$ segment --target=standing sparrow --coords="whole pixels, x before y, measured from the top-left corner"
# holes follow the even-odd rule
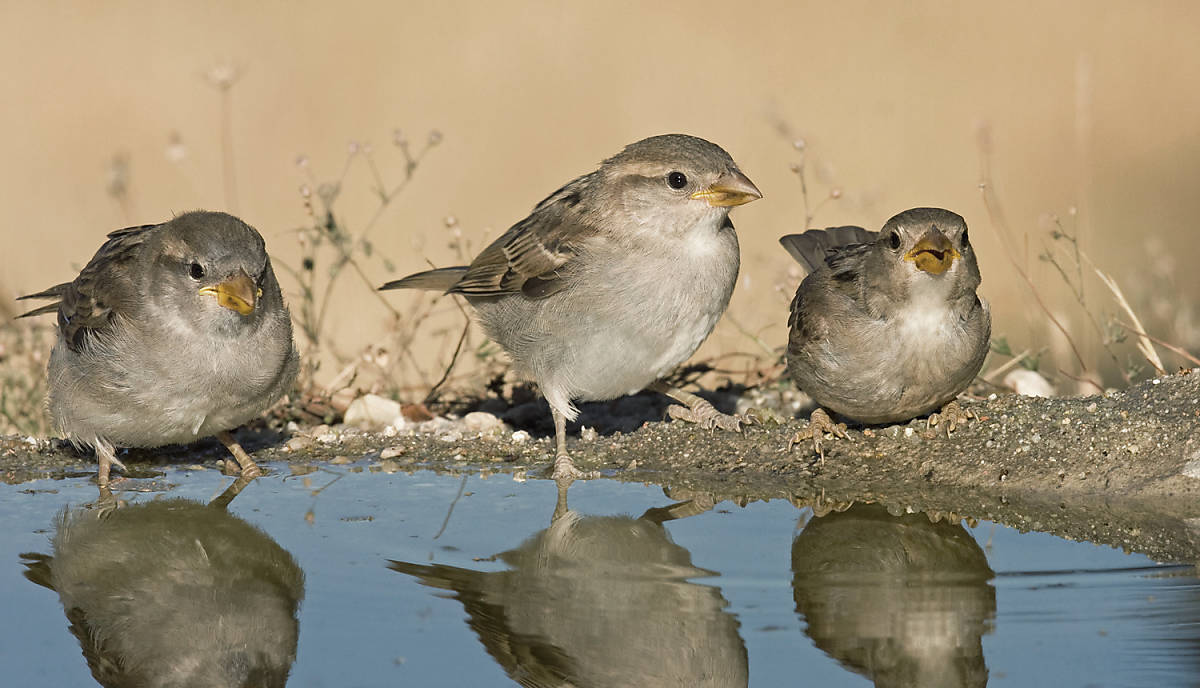
[[[650,387],[688,406],[671,406],[671,417],[736,431],[746,419],[722,414],[701,398],[666,384],[660,379],[692,355],[710,333],[728,304],[739,269],[738,241],[728,215],[731,208],[762,197],[758,190],[723,149],[703,139],[682,135],[662,135],[636,142],[602,163],[597,170],[567,183],[480,253],[470,265],[426,271],[384,285],[381,289],[414,288],[438,290],[467,297],[487,334],[509,354],[518,370],[535,380],[550,405],[556,429],[555,479],[581,476],[566,452],[565,424],[579,415],[573,400],[608,400]]]
[[[114,446],[155,447],[216,435],[231,451],[247,477],[260,474],[259,469],[228,431],[261,414],[286,392],[298,372],[299,360],[293,344],[290,318],[259,232],[234,217],[223,213],[197,211],[183,214],[168,222],[114,231],[75,280],[22,298],[58,299],[21,317],[58,312],[58,338],[49,362],[49,408],[55,426],[76,446],[92,445],[99,460],[99,485],[106,490],[112,464],[124,467],[114,456]]]
[[[823,407],[856,421],[869,424],[902,422],[934,411],[951,402],[971,381],[982,366],[989,345],[990,315],[987,304],[975,294],[981,278],[963,217],[939,208],[914,208],[894,216],[877,233],[856,227],[837,227],[781,237],[780,242],[809,272],[799,287],[791,305],[790,330],[787,358],[788,372],[799,387]],[[823,455],[819,438],[825,430],[843,434],[819,408],[809,428],[817,453]]]

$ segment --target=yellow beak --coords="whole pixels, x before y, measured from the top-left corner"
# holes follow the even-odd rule
[[[238,272],[233,276],[218,284],[200,289],[198,293],[214,296],[219,306],[235,311],[243,316],[248,316],[255,310],[257,298],[262,296],[262,291],[256,287],[255,283],[245,271],[239,268]]]
[[[709,188],[693,193],[690,198],[700,200],[706,200],[712,207],[730,207],[744,204],[762,197],[761,193],[753,183],[741,172],[736,170],[722,176]]]
[[[905,256],[904,260],[911,260],[918,269],[938,276],[949,269],[955,259],[960,258],[961,254],[953,247],[949,239],[937,228],[931,228]]]

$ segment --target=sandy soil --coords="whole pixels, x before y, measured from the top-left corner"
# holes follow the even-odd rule
[[[1040,399],[1007,395],[963,405],[978,416],[946,438],[944,426],[931,430],[921,421],[883,428],[849,429],[850,440],[828,440],[823,463],[812,451],[811,443],[788,444],[806,421],[787,419],[750,427],[743,433],[711,433],[679,422],[661,422],[663,402],[649,394],[584,409],[583,423],[597,422],[602,432],[572,432],[571,450],[579,467],[599,471],[609,478],[660,484],[674,498],[746,503],[760,499],[785,499],[823,512],[861,501],[881,503],[894,513],[921,511],[936,519],[974,518],[1139,551],[1163,561],[1200,561],[1200,373],[1189,370],[1103,396],[1062,399]],[[533,402],[500,410],[492,400],[493,414],[477,413],[462,419],[439,418],[396,433],[373,433],[340,426],[287,431],[243,431],[241,439],[258,461],[287,461],[296,472],[310,465],[347,465],[349,470],[484,470],[545,479],[553,452],[542,405]],[[8,483],[93,474],[93,460],[58,441],[0,436],[0,476]],[[155,465],[213,465],[223,458],[223,449],[213,441],[182,449],[132,452],[124,456],[131,479],[155,474]],[[719,405],[733,403],[728,395],[714,397]]]

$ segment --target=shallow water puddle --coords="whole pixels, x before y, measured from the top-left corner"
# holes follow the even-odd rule
[[[1146,557],[984,523],[973,529],[861,504],[818,518],[783,501],[747,505],[677,503],[656,487],[602,480],[575,483],[564,506],[550,481],[357,471],[343,465],[300,476],[277,464],[273,475],[250,484],[226,508],[204,507],[232,482],[212,471],[171,470],[162,479],[126,481],[126,506],[99,522],[92,510],[67,523],[72,535],[55,561],[20,554],[50,554],[58,514],[96,499],[95,487],[84,478],[0,486],[0,579],[5,621],[0,630],[0,661],[7,685],[83,686],[94,682],[71,626],[103,635],[105,646],[88,648],[101,672],[129,672],[163,657],[176,667],[219,656],[224,679],[248,665],[267,686],[290,669],[290,686],[483,685],[693,686],[862,685],[1193,685],[1200,681],[1200,584],[1191,568],[1157,566]],[[172,612],[185,616],[184,633],[159,628]],[[73,606],[70,622],[57,593],[30,580],[54,587]]]

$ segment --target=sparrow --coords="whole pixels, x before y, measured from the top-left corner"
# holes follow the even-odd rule
[[[728,304],[739,270],[739,246],[729,213],[732,208],[762,197],[724,149],[701,138],[678,134],[657,136],[638,141],[551,194],[476,257],[471,264],[421,272],[383,285],[381,289],[418,288],[462,295],[472,305],[485,332],[507,352],[519,373],[535,380],[551,408],[556,434],[555,479],[583,477],[566,452],[565,424],[579,415],[573,401],[614,399],[650,387],[686,405],[669,407],[671,417],[737,432],[748,418],[720,413],[704,399],[664,383],[662,378],[691,356],[711,332]]]
[[[975,293],[982,279],[963,217],[941,208],[913,208],[892,217],[878,233],[850,225],[783,236],[779,242],[808,271],[790,306],[787,371],[798,387],[811,396],[819,406],[862,424],[881,424],[907,421],[949,405],[978,373],[988,352],[991,320],[988,304]],[[844,427],[838,427],[820,407],[813,413],[809,429],[795,439],[813,438],[815,452],[823,457],[820,437],[825,431],[844,437]],[[962,413],[958,408],[946,408],[951,427]]]
[[[55,427],[77,447],[92,446],[99,461],[98,480],[103,495],[109,483],[111,466],[125,467],[115,456],[114,446],[147,448],[188,443],[214,434],[232,453],[248,478],[262,473],[228,431],[260,415],[289,389],[300,368],[290,318],[261,236],[254,228],[226,213],[193,211],[162,223],[115,230],[74,280],[21,298],[56,301],[20,317],[57,312],[59,333],[48,364],[48,407]]]
[[[95,680],[104,686],[284,686],[296,657],[298,638],[298,606],[304,595],[304,574],[291,554],[258,528],[229,513],[225,508],[232,497],[229,490],[210,505],[179,498],[149,501],[110,511],[102,518],[89,509],[63,510],[56,520],[52,555],[24,553],[25,578],[56,592]],[[239,478],[230,489],[248,483],[249,479]]]

